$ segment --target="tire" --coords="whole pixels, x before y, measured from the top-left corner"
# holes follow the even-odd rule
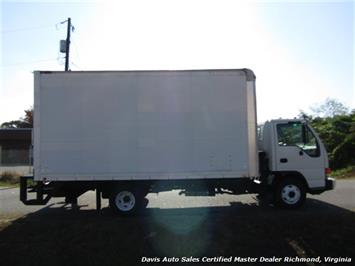
[[[295,209],[299,208],[304,204],[306,197],[306,190],[305,186],[302,181],[295,178],[287,178],[276,184],[276,186],[274,192],[274,201],[277,206],[280,207],[288,209]]]
[[[132,188],[128,188],[126,187],[124,188],[117,188],[111,195],[109,199],[109,203],[112,210],[116,213],[123,216],[127,216],[135,214],[139,209],[142,204],[143,200],[144,197],[136,190]]]

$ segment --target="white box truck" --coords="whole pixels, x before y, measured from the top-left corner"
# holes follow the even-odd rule
[[[250,69],[229,69],[222,70],[146,71],[100,71],[66,72],[43,71],[34,73],[34,115],[33,144],[34,176],[21,178],[20,197],[25,204],[46,204],[51,197],[66,197],[66,202],[75,204],[79,196],[89,190],[96,190],[98,210],[102,198],[108,198],[112,208],[120,214],[135,213],[148,193],[179,189],[188,195],[214,195],[218,193],[260,193],[267,190],[273,193],[275,204],[289,208],[300,207],[306,198],[306,193],[319,193],[334,188],[335,181],[327,176],[328,160],[324,145],[316,133],[304,120],[274,120],[266,122],[263,127],[257,128],[255,86],[255,75]],[[28,199],[28,191],[36,192],[35,199]],[[34,179],[35,185],[28,185],[28,179]]]

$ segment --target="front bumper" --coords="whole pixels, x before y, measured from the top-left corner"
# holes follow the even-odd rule
[[[329,177],[327,177],[325,181],[325,186],[320,188],[315,188],[311,189],[310,188],[308,192],[311,194],[320,194],[324,192],[329,190],[333,190],[336,186],[336,182],[335,178]]]

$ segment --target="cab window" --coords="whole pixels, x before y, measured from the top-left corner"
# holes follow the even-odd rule
[[[315,136],[314,135],[307,125],[303,124],[299,122],[294,123],[280,124],[277,125],[278,143],[279,146],[297,146],[310,156],[313,157],[318,157],[320,153],[319,146]]]

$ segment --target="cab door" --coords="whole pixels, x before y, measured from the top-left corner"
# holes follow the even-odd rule
[[[325,187],[325,161],[321,152],[319,141],[309,126],[299,121],[293,122],[278,123],[274,125],[277,137],[276,150],[276,165],[277,171],[293,171],[301,173],[305,178],[310,188]]]

